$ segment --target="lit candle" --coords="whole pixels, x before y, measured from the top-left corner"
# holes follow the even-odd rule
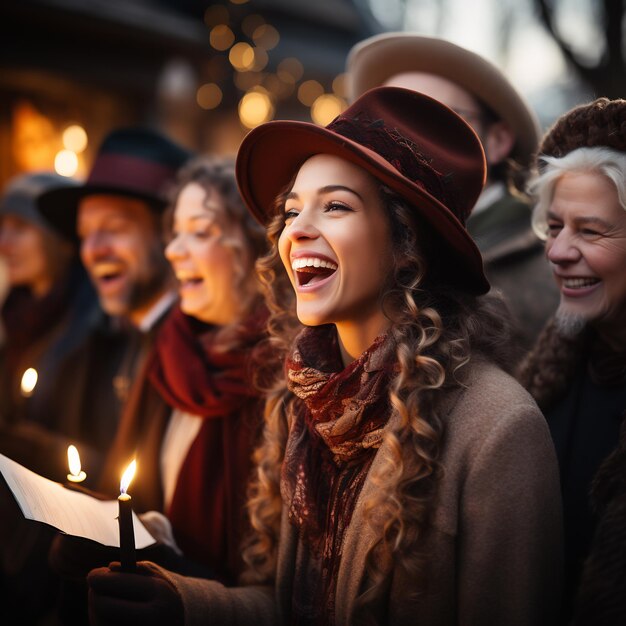
[[[74,445],[70,445],[67,452],[69,469],[70,473],[67,474],[67,478],[70,483],[80,483],[86,479],[86,473],[81,468],[80,456],[77,449]]]
[[[132,505],[131,498],[127,491],[136,469],[136,462],[134,459],[123,474],[120,485],[120,495],[118,498],[119,511],[118,518],[120,534],[120,557],[122,571],[129,572],[135,571],[136,567],[135,544],[132,511]]]
[[[21,393],[23,397],[30,397],[33,393],[38,381],[38,374],[35,368],[30,367],[24,371],[21,380]]]

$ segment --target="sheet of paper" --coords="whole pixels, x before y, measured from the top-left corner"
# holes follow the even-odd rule
[[[0,471],[12,492],[22,512],[26,518],[48,524],[67,534],[90,539],[107,546],[119,547],[118,505],[117,500],[102,501],[83,493],[66,489],[60,484],[45,478],[31,471],[0,453]],[[133,512],[134,529],[136,548],[141,549],[156,542]]]

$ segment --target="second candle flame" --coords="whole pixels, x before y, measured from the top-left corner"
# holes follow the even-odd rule
[[[128,488],[135,474],[136,468],[136,460],[133,460],[126,469],[123,474],[121,479],[120,486],[120,491],[122,494],[126,494]]]
[[[74,445],[70,445],[67,450],[68,458],[68,464],[70,473],[74,476],[79,476],[81,472],[81,463],[79,454],[77,449]]]

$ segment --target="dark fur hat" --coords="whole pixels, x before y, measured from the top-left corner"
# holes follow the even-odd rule
[[[578,106],[562,115],[546,133],[543,138],[539,150],[539,155],[562,157],[576,149],[586,147],[607,147],[620,151],[626,151],[626,100],[622,99],[611,100],[607,98],[599,98],[588,104]]]

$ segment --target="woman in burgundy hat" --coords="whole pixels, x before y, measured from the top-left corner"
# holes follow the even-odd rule
[[[336,625],[362,624],[427,625],[454,624],[527,625],[550,624],[559,602],[560,514],[556,461],[545,422],[529,395],[495,363],[506,360],[501,347],[507,328],[498,304],[484,294],[489,290],[478,251],[463,225],[481,189],[485,172],[483,151],[474,132],[450,109],[423,95],[401,89],[383,88],[368,92],[325,128],[301,122],[271,122],[251,131],[240,148],[237,166],[238,184],[250,211],[267,226],[273,250],[257,264],[267,290],[273,346],[279,363],[267,401],[264,440],[256,454],[257,472],[248,505],[253,532],[243,553],[248,566],[239,588],[178,576],[146,563],[136,576],[105,569],[90,573],[92,616],[97,624],[120,618],[132,607],[135,617],[155,608],[148,591],[158,586],[166,591],[160,597],[181,623]]]

